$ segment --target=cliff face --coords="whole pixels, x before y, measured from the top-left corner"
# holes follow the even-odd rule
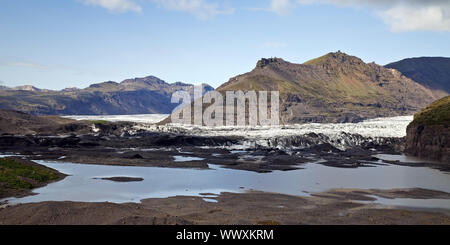
[[[450,162],[450,96],[446,97],[434,102],[423,110],[415,115],[413,122],[410,123],[407,129],[405,153],[415,156],[432,159],[440,160],[446,162]]]

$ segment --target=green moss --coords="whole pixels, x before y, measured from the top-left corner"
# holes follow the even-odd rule
[[[415,115],[413,123],[424,125],[450,125],[450,96],[448,96],[434,102],[420,112]]]
[[[33,183],[41,183],[50,181],[58,179],[58,174],[51,170],[43,167],[36,166],[29,164],[19,162],[13,159],[7,158],[0,158],[0,189],[30,189],[34,187]]]

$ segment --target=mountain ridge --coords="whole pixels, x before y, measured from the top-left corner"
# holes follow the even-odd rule
[[[112,81],[108,81],[94,84],[82,89],[75,88],[59,90],[25,89],[4,89],[0,91],[0,108],[10,110],[20,111],[36,115],[91,115],[114,114],[168,114],[179,104],[171,103],[171,96],[173,92],[180,90],[187,91],[192,94],[193,92],[193,85],[179,82],[172,83],[168,83],[154,76],[148,76],[141,78],[126,79],[119,83]],[[206,84],[201,84],[206,92],[214,89]]]
[[[442,57],[415,57],[411,58],[408,58],[388,64],[384,66],[388,68],[393,68],[401,72],[406,76],[432,90],[434,94],[440,97],[443,97],[450,94],[450,58]]]
[[[355,122],[368,118],[404,115],[414,113],[437,98],[431,91],[420,84],[404,76],[401,72],[372,63],[365,63],[360,58],[339,52],[332,52],[301,64],[291,63],[280,58],[264,58],[258,61],[254,69],[249,72],[236,76],[217,88],[218,91],[239,90],[280,90],[280,107],[282,123],[322,122]]]
[[[242,90],[271,91],[275,90],[280,92],[281,123],[328,122],[357,122],[368,118],[405,115],[416,113],[422,108],[443,96],[411,79],[396,69],[381,66],[373,62],[366,63],[357,57],[339,51],[329,53],[301,64],[292,63],[276,57],[259,59],[251,71],[233,77],[216,89],[220,92]],[[85,88],[68,88],[58,91],[44,90],[28,86],[16,87],[19,89],[0,89],[0,108],[27,112],[40,115],[44,114],[79,115],[169,113],[178,105],[170,103],[171,94],[178,90],[185,90],[192,94],[192,85],[180,82],[168,83],[154,76],[126,79],[120,82],[109,81],[93,84]],[[202,83],[205,93],[214,89],[210,86]]]

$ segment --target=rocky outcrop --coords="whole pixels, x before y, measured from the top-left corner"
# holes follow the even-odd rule
[[[440,160],[449,163],[450,161],[450,96],[446,97],[434,102],[415,116],[413,122],[410,123],[407,129],[406,143],[405,152],[411,155],[426,158]]]

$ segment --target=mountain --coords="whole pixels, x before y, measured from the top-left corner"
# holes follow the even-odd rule
[[[361,59],[339,52],[330,53],[302,64],[294,64],[279,58],[260,59],[252,71],[232,78],[216,90],[223,92],[230,90],[241,90],[245,91],[252,90],[280,90],[280,103],[281,123],[324,122],[354,122],[369,118],[404,115],[413,114],[436,99],[437,97],[431,90],[404,76],[397,70],[383,67],[374,63],[364,63]]]
[[[426,158],[441,160],[448,163],[450,160],[450,95],[434,102],[430,105],[414,116],[414,120],[408,125],[407,130],[405,153]]]
[[[450,58],[438,57],[421,57],[417,58],[410,58],[388,64],[384,67],[396,69],[406,76],[421,84],[430,89],[439,97],[443,97],[450,94]]]
[[[11,89],[14,90],[19,90],[30,91],[37,92],[42,91],[42,90],[31,85],[25,85],[21,86],[18,86]]]
[[[67,92],[74,92],[80,90],[79,88],[75,87],[70,87],[66,88],[60,91]]]
[[[35,92],[44,91],[49,91],[51,90],[40,89],[31,85],[21,85],[23,86],[10,87],[4,86],[0,86],[0,91],[9,90],[16,90],[31,91]]]
[[[0,90],[0,109],[15,110],[37,115],[91,115],[114,114],[137,114],[156,113],[163,114],[170,113],[177,104],[171,104],[171,96],[173,92],[180,90],[187,91],[193,93],[193,85],[183,83],[179,82],[170,84],[154,76],[150,76],[142,78],[127,79],[119,83],[111,81],[95,84],[83,89],[71,88],[59,91],[43,90],[27,86],[20,89],[15,88]],[[203,83],[204,91],[214,90],[211,86]]]

